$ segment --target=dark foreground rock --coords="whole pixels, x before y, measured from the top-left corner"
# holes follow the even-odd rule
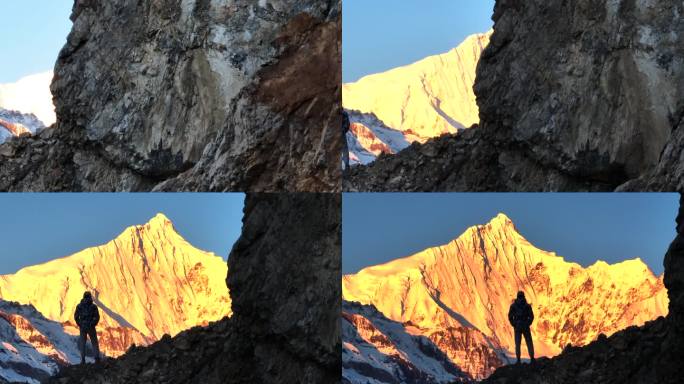
[[[494,12],[494,32],[478,66],[475,89],[482,124],[466,134],[436,139],[424,145],[414,145],[394,156],[380,158],[373,165],[356,167],[345,176],[344,189],[352,191],[396,190],[401,191],[513,191],[684,190],[684,37],[684,3],[675,0],[659,1],[532,0],[528,1],[497,0]]]
[[[36,137],[13,140],[0,148],[0,190],[23,191],[333,191],[340,190],[340,54],[340,0],[276,0],[263,3],[250,0],[225,1],[131,0],[93,1],[75,0],[72,14],[73,28],[57,61],[52,87],[58,123]]]
[[[122,357],[95,365],[67,367],[48,382],[53,383],[113,384],[124,383],[334,383],[340,381],[341,361],[340,315],[341,301],[340,275],[341,271],[341,199],[339,195],[325,194],[248,194],[244,210],[243,231],[229,257],[230,271],[227,281],[232,296],[234,316],[204,327],[196,327],[172,337],[166,337],[146,348],[133,348]]]
[[[661,317],[640,327],[633,326],[614,334],[610,337],[601,336],[595,341],[584,347],[568,347],[558,356],[551,359],[543,358],[533,365],[507,366],[500,368],[482,383],[508,384],[517,383],[526,384],[559,383],[616,383],[682,383],[681,367],[684,348],[684,194],[680,200],[680,213],[677,219],[677,236],[670,246],[664,260],[665,272],[665,284],[668,290],[669,304],[669,312],[666,318]]]

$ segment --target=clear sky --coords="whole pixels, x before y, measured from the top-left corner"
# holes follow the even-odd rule
[[[444,53],[457,46],[469,35],[488,31],[494,25],[491,19],[495,0],[344,0],[343,9],[343,82],[353,82],[366,75],[385,71],[400,66],[409,64],[431,55]]]
[[[24,76],[47,71],[53,69],[58,54],[65,42],[72,25],[69,18],[74,0],[0,0],[0,14],[2,18],[2,38],[0,38],[0,53],[3,57],[0,61],[0,83],[14,82]]]
[[[13,273],[23,267],[37,264],[69,255],[86,248],[103,244],[115,238],[128,226],[145,223],[159,212],[163,213],[173,222],[176,229],[183,237],[197,248],[214,253],[226,259],[234,243],[241,233],[244,199],[244,194],[239,193],[221,194],[198,193],[92,194],[69,193],[61,194],[50,193],[42,194],[22,193],[18,194],[0,194],[0,204],[2,214],[0,220],[0,274]]]
[[[469,226],[486,223],[501,211],[509,216],[520,233],[538,248],[555,252],[566,259],[587,266],[599,259],[612,263],[639,257],[658,275],[663,272],[663,261],[666,250],[675,236],[675,219],[679,206],[679,194],[563,194],[557,193],[535,194],[402,194],[343,194],[342,266],[344,274],[353,273],[365,267],[407,256],[432,246],[443,245],[462,234]]]

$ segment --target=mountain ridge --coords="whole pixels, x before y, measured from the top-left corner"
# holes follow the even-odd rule
[[[470,35],[456,47],[445,53],[429,56],[413,63],[363,77],[355,82],[343,85],[343,107],[350,115],[351,130],[347,138],[353,164],[369,164],[381,153],[395,154],[414,142],[423,143],[429,139],[445,134],[458,132],[479,122],[479,114],[473,89],[476,67],[480,56],[489,41],[492,31]],[[403,140],[398,140],[395,136],[403,136]]]
[[[62,324],[64,332],[73,335],[79,334],[73,319],[73,312],[85,290],[91,291],[100,310],[101,320],[97,328],[102,352],[112,356],[122,355],[132,344],[146,345],[166,334],[174,335],[185,329],[215,321],[232,314],[229,292],[225,284],[227,265],[224,259],[214,254],[197,249],[189,243],[176,231],[172,221],[160,213],[144,224],[129,226],[111,241],[85,249],[68,256],[21,269],[13,274],[0,276],[0,299],[33,305],[44,317]]]
[[[412,255],[363,269],[355,274],[343,276],[343,299],[374,306],[389,319],[420,328],[422,334],[434,341],[451,359],[455,364],[478,380],[486,377],[512,357],[513,335],[506,317],[508,306],[518,290],[524,290],[538,318],[533,325],[535,348],[540,356],[553,356],[561,352],[566,344],[585,345],[603,333],[609,335],[627,326],[640,324],[667,313],[667,293],[663,284],[663,276],[656,277],[644,262],[636,259],[613,264],[598,262],[585,268],[554,253],[536,248],[515,229],[515,225],[506,215],[500,214],[486,224],[469,227],[459,236],[444,245],[428,248]],[[484,365],[485,355],[469,355],[465,345],[454,343],[465,332],[480,341],[476,344],[484,351],[506,350],[508,356]],[[623,285],[615,285],[613,281],[621,281]]]

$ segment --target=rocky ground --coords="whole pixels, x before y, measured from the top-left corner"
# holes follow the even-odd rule
[[[684,169],[681,164],[684,118],[684,18],[684,4],[672,1],[657,2],[628,0],[618,2],[545,0],[524,1],[497,0],[494,12],[494,34],[479,63],[475,88],[480,114],[480,125],[459,136],[446,136],[422,145],[415,145],[395,156],[382,157],[369,166],[359,166],[345,175],[344,189],[351,191],[519,191],[678,190],[684,187]]]
[[[107,2],[76,0],[71,17],[74,26],[57,60],[52,87],[58,123],[35,137],[18,139],[0,147],[0,190],[33,191],[333,191],[340,189],[340,96],[341,4],[339,0],[275,0],[267,2],[214,0],[183,1],[159,0],[115,0]]]
[[[341,306],[340,268],[341,226],[341,199],[339,195],[321,194],[262,194],[248,195],[244,211],[243,230],[229,257],[230,271],[227,281],[233,299],[233,317],[216,322],[206,327],[198,327],[182,332],[173,338],[167,336],[146,348],[135,347],[119,359],[105,361],[98,365],[72,366],[64,369],[49,383],[109,383],[339,383],[341,368],[340,310]]]

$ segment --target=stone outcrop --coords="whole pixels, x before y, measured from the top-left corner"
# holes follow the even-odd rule
[[[52,87],[57,116],[54,128],[34,138],[15,140],[0,150],[0,190],[25,191],[228,191],[334,191],[340,189],[340,59],[341,5],[339,0],[272,0],[268,1],[228,0],[116,0],[107,2],[76,0],[71,17],[74,26],[57,61]]]
[[[675,190],[683,186],[681,159],[684,140],[681,132],[684,114],[684,9],[682,2],[629,0],[613,1],[582,0],[569,2],[561,0],[537,0],[521,2],[498,0],[494,12],[494,34],[479,63],[475,88],[480,114],[480,125],[466,134],[442,137],[422,145],[414,145],[394,157],[383,157],[370,166],[355,168],[346,175],[344,190],[532,191],[652,190]]]
[[[499,369],[483,383],[501,384],[572,383],[582,382],[601,383],[681,383],[681,357],[684,352],[684,286],[684,195],[680,199],[680,213],[677,219],[677,235],[668,250],[664,260],[665,272],[664,283],[668,290],[669,300],[669,312],[667,316],[648,322],[642,327],[633,326],[607,337],[603,335],[589,345],[579,348],[568,345],[560,355],[552,359],[540,358],[536,365],[508,366]]]
[[[339,282],[341,263],[341,199],[338,194],[248,194],[245,205],[242,234],[234,246],[229,258],[230,267],[227,282],[232,297],[233,317],[182,332],[173,338],[166,336],[147,348],[133,347],[127,354],[116,360],[108,360],[99,365],[75,366],[66,368],[50,381],[56,383],[273,383],[331,383],[340,382],[341,362],[340,317],[341,289]]]

